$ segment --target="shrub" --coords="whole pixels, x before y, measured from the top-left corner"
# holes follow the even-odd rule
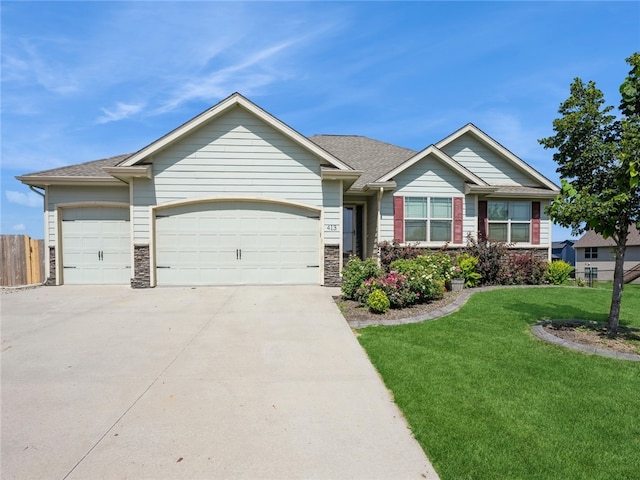
[[[361,287],[357,291],[354,298],[361,303],[366,304],[370,295],[377,290],[383,290],[390,302],[391,308],[401,308],[415,304],[420,297],[417,293],[411,290],[408,276],[394,271],[376,278],[371,278],[362,283]]]
[[[456,259],[456,266],[460,269],[462,277],[465,281],[465,285],[468,287],[477,287],[483,276],[477,272],[478,258],[466,253],[459,254]]]
[[[390,266],[391,270],[405,275],[409,290],[414,294],[416,298],[415,303],[425,303],[435,299],[442,298],[444,291],[444,281],[440,273],[441,267],[437,259],[432,262],[430,256],[421,256],[413,260],[396,260]]]
[[[383,290],[374,290],[369,296],[367,300],[367,305],[370,311],[374,313],[385,313],[390,307],[390,302],[387,296]]]
[[[529,254],[510,254],[506,263],[504,264],[501,276],[501,283],[509,285],[537,285],[543,283],[545,272],[547,268],[547,262],[539,258]]]
[[[384,241],[377,244],[380,252],[380,263],[385,272],[390,272],[390,265],[395,261],[401,259],[409,260],[414,259],[426,252],[424,248],[417,247],[417,244],[401,246],[399,243],[394,240],[394,242]]]
[[[345,299],[354,299],[356,292],[363,282],[368,279],[378,277],[382,271],[376,260],[372,258],[362,261],[358,256],[351,256],[346,264],[343,268],[342,273],[343,278],[341,288],[342,294]]]
[[[504,274],[503,262],[506,260],[509,254],[509,244],[502,242],[493,242],[489,241],[483,242],[477,242],[472,237],[468,237],[467,244],[465,248],[465,252],[474,257],[478,258],[478,263],[476,267],[477,272],[482,276],[481,283],[489,285],[503,284],[510,274]]]
[[[549,263],[545,272],[545,279],[551,284],[556,285],[560,285],[564,283],[568,278],[573,269],[571,265],[564,261],[560,260]]]
[[[448,281],[450,278],[452,262],[450,254],[443,252],[436,252],[418,256],[416,260],[419,264],[423,265],[431,270],[431,272],[439,276],[444,281]]]

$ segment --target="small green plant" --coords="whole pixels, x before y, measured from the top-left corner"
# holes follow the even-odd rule
[[[460,270],[462,279],[464,278],[466,287],[475,287],[479,285],[482,275],[476,271],[479,259],[467,253],[462,253],[456,257],[456,265]]]
[[[342,294],[345,299],[355,299],[356,291],[359,289],[363,282],[371,278],[375,278],[381,275],[382,271],[375,258],[370,258],[364,261],[356,256],[351,256],[346,264],[343,268],[342,273],[343,279],[341,287]]]
[[[556,285],[560,285],[564,283],[568,278],[572,270],[571,265],[564,261],[560,260],[549,263],[545,272],[545,279],[551,284]]]
[[[373,313],[381,314],[386,312],[390,307],[390,302],[385,292],[381,290],[374,290],[369,296],[367,300],[367,305],[370,311]]]

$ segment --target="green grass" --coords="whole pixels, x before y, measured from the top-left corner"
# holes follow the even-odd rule
[[[459,312],[434,321],[394,327],[370,327],[361,330],[359,339],[404,413],[415,435],[442,479],[640,479],[640,363],[583,354],[540,341],[530,333],[530,326],[541,319],[570,318],[606,321],[611,293],[605,289],[555,287],[551,288],[505,289],[476,293]],[[640,326],[640,286],[627,285],[624,289],[621,324]]]

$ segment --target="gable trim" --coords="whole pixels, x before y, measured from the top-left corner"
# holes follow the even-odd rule
[[[376,181],[376,183],[389,181],[394,177],[408,168],[430,155],[432,155],[438,160],[453,170],[461,176],[467,181],[481,185],[488,185],[484,180],[472,173],[453,159],[433,145],[430,146],[419,152],[385,175]]]
[[[560,191],[559,187],[495,140],[471,123],[468,124],[456,131],[439,142],[434,145],[438,148],[442,148],[457,139],[468,133],[472,134],[477,139],[489,146],[501,156],[513,164],[517,168],[532,177],[546,187],[555,192]]]
[[[340,170],[353,170],[347,165],[287,125],[236,92],[209,109],[193,118],[185,123],[127,158],[117,166],[122,167],[130,167],[143,160],[153,156],[157,152],[165,148],[187,135],[195,129],[235,107],[241,107],[257,117],[299,145]]]

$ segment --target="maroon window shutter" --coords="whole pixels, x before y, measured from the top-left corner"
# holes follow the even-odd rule
[[[400,243],[404,243],[404,197],[400,196],[394,196],[394,240]]]
[[[478,241],[486,241],[488,233],[488,205],[487,201],[478,201]]]
[[[532,244],[540,244],[540,221],[541,207],[540,202],[532,202],[532,209],[531,232],[531,240]]]
[[[463,197],[453,197],[453,243],[460,244],[463,242]]]

